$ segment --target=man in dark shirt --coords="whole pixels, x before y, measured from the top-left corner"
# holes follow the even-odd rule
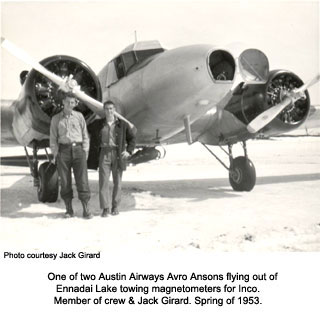
[[[73,110],[77,105],[77,100],[70,92],[64,95],[63,101],[64,109],[52,118],[50,128],[50,145],[53,156],[57,163],[58,173],[60,178],[61,186],[60,194],[65,203],[66,207],[65,217],[68,218],[74,216],[72,204],[73,195],[72,184],[72,179],[71,168],[73,170],[79,198],[83,206],[83,218],[91,218],[92,216],[89,210],[88,203],[90,199],[90,192],[88,180],[87,163],[89,148],[89,139],[85,119],[81,113]]]
[[[127,158],[134,152],[136,138],[135,135],[136,130],[131,128],[125,121],[116,118],[115,113],[116,107],[112,101],[108,101],[104,103],[105,118],[101,120],[97,126],[99,129],[99,145],[100,149],[99,158],[99,194],[100,206],[102,210],[102,217],[107,217],[110,211],[112,215],[120,214],[118,209],[121,199],[121,188],[122,174],[126,167]],[[111,204],[111,211],[110,208],[109,185],[110,172],[112,174],[114,187],[113,188]]]

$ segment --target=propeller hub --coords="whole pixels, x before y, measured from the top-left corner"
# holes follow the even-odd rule
[[[286,97],[290,96],[290,91],[287,90],[289,89],[283,88],[280,89],[280,93],[279,98],[280,96],[280,101],[283,101]]]
[[[51,80],[36,71],[32,71],[29,75],[29,80],[28,82],[30,89],[35,97],[35,100],[38,104],[40,109],[51,118],[51,117],[60,112],[63,108],[61,97],[61,90],[64,92],[72,92],[77,89],[81,89],[87,95],[100,101],[101,99],[101,90],[99,81],[93,71],[83,62],[75,58],[68,56],[60,56],[55,56],[49,57],[41,61],[41,65],[49,71],[60,77],[62,81],[62,85],[58,86]],[[83,114],[86,119],[92,115],[91,111],[84,102],[79,102],[78,106],[75,109]]]
[[[68,82],[68,86],[72,89],[78,86],[78,84],[76,80],[74,79],[69,79]],[[72,75],[71,76],[72,78]]]

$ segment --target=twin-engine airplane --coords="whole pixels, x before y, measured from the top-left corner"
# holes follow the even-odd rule
[[[89,133],[93,121],[104,116],[102,101],[111,100],[119,107],[118,116],[137,128],[137,143],[138,150],[131,158],[129,162],[135,164],[159,158],[160,154],[156,147],[160,145],[185,142],[191,144],[198,141],[204,145],[228,171],[231,187],[237,191],[251,191],[256,181],[255,169],[247,154],[246,141],[261,135],[274,135],[290,131],[300,126],[307,118],[310,108],[310,101],[307,89],[319,80],[319,75],[306,84],[294,73],[284,70],[269,71],[269,64],[266,55],[258,49],[221,48],[210,45],[195,45],[166,50],[156,41],[137,42],[127,47],[106,65],[97,76],[84,62],[70,56],[58,55],[46,58],[39,63],[34,60],[26,53],[7,40],[2,40],[2,46],[34,68],[29,72],[25,71],[20,74],[22,88],[19,98],[12,105],[13,120],[12,125],[13,133],[18,142],[25,147],[27,160],[38,191],[38,199],[43,202],[53,202],[57,200],[58,192],[58,178],[55,165],[50,162],[50,155],[46,152],[48,161],[38,166],[38,149],[49,147],[49,130],[51,117],[63,109],[59,95],[60,91],[72,91],[79,100],[78,111],[82,112],[87,122]],[[208,145],[220,146],[229,157],[230,165],[226,166],[210,149]],[[97,141],[92,135],[88,164],[88,168],[95,168],[98,157],[92,153]],[[232,146],[239,142],[243,143],[244,155],[234,158],[232,154]],[[28,155],[27,146],[34,150],[32,157]],[[228,151],[222,148],[227,145]]]

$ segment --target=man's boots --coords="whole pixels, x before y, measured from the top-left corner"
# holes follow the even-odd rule
[[[89,209],[89,204],[87,203],[89,202],[81,201],[83,208],[83,217],[87,219],[89,219],[93,217],[93,216]]]
[[[65,214],[65,218],[69,218],[74,216],[74,213],[72,205],[72,200],[65,200],[66,210]]]

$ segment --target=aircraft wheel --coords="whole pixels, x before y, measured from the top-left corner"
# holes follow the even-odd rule
[[[256,175],[255,168],[253,164],[249,159],[244,156],[241,156],[234,159],[231,167],[229,173],[229,180],[232,187],[235,191],[251,191],[255,185],[256,179]]]
[[[40,202],[57,202],[59,188],[58,175],[57,169],[55,165],[49,162],[44,162],[44,163],[40,165],[38,173],[39,175],[38,198]]]

